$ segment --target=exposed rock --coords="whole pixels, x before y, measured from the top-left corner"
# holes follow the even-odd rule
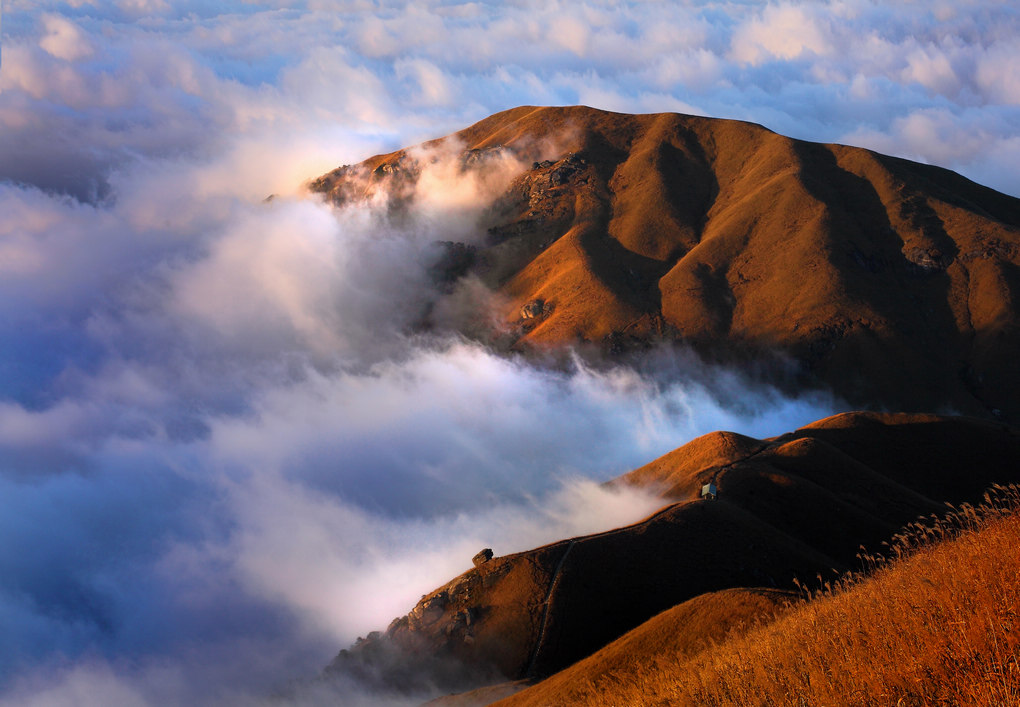
[[[493,552],[491,548],[485,548],[476,554],[472,559],[474,566],[478,567],[490,561],[493,557]]]
[[[543,316],[546,312],[546,303],[541,299],[536,298],[523,305],[520,311],[521,318],[525,320],[539,318]]]
[[[448,594],[444,590],[431,596],[427,596],[422,599],[409,614],[409,626],[413,628],[432,625],[443,616],[448,602]]]
[[[924,249],[915,247],[908,249],[903,253],[906,258],[914,267],[916,272],[920,274],[929,274],[944,271],[952,262],[953,258],[944,254],[936,249]]]
[[[448,588],[448,592],[451,602],[455,604],[463,604],[471,599],[475,591],[481,588],[483,583],[479,572],[468,572],[451,582]],[[474,563],[478,568],[489,561],[485,561],[481,563]]]
[[[491,147],[470,149],[464,151],[460,158],[461,166],[465,168],[481,166],[487,162],[501,157],[507,154],[508,150],[502,145],[496,145]]]

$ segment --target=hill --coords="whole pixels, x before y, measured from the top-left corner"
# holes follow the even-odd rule
[[[604,689],[602,683],[628,680],[636,683],[650,672],[648,666],[660,663],[664,655],[674,662],[689,659],[727,639],[731,639],[786,609],[800,597],[797,593],[770,589],[725,589],[698,596],[663,612],[642,624],[593,655],[543,681],[522,695],[521,701],[526,704],[575,704],[587,685],[594,689]],[[529,687],[528,681],[522,680],[478,689],[465,693],[438,698],[428,703],[428,707],[477,707],[493,703]],[[638,704],[633,695],[618,704]]]
[[[1020,499],[1016,488],[1003,490],[992,505],[963,509],[948,519],[909,532],[893,547],[899,559],[822,591],[811,601],[770,614],[768,606],[756,613],[757,623],[733,625],[726,613],[697,615],[693,606],[716,596],[698,598],[660,614],[588,658],[546,680],[497,704],[507,707],[563,705],[783,705],[794,704],[855,705],[1003,705],[1020,703],[1020,633],[1016,632],[1020,561],[1015,549],[1020,537]],[[714,641],[690,647],[690,637],[706,631]]]
[[[665,507],[637,525],[566,540],[522,553],[492,558],[426,595],[410,613],[336,658],[327,671],[371,676],[387,685],[410,684],[425,673],[433,683],[452,688],[469,681],[471,669],[491,680],[544,677],[576,663],[662,611],[704,595],[736,588],[794,589],[796,578],[827,577],[855,566],[860,545],[875,548],[916,517],[941,511],[944,501],[974,501],[991,483],[1020,481],[1020,433],[1002,424],[975,419],[903,414],[848,413],[819,421],[773,439],[756,440],[727,433],[708,434],[613,482],[646,485],[662,490]],[[698,490],[709,481],[718,486],[717,500],[700,499]],[[749,595],[724,595],[723,603]],[[375,658],[389,655],[384,666]]]
[[[509,153],[523,166],[486,217],[484,238],[452,246],[438,271],[450,281],[472,274],[500,295],[498,336],[516,349],[585,344],[616,354],[662,341],[686,343],[706,356],[731,361],[790,357],[799,364],[804,384],[824,384],[857,406],[916,411],[943,409],[1015,420],[1020,413],[1020,369],[1012,360],[1020,345],[1020,200],[985,188],[949,171],[852,147],[796,141],[749,123],[672,114],[626,115],[579,107],[548,108],[522,107],[499,113],[423,149],[454,145],[464,170],[484,168],[489,157]],[[340,204],[386,190],[397,204],[411,197],[421,166],[418,149],[377,156],[318,178],[310,186]]]

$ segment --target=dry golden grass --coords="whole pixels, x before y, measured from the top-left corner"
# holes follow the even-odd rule
[[[690,658],[666,652],[638,666],[580,674],[554,692],[541,683],[498,704],[513,705],[658,705],[823,706],[1020,705],[1020,487],[994,487],[981,506],[960,506],[947,517],[909,527],[888,547],[887,560],[874,555],[861,555],[862,571],[805,593],[805,600],[769,623],[738,633]]]

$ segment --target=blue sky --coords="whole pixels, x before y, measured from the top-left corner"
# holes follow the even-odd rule
[[[642,494],[610,494],[596,484],[706,432],[724,427],[764,437],[841,409],[825,392],[786,400],[764,381],[684,357],[650,361],[642,368],[543,370],[449,336],[424,340],[405,334],[423,302],[436,299],[424,272],[432,240],[476,237],[474,219],[509,173],[475,184],[439,171],[416,195],[413,220],[393,225],[376,205],[337,211],[304,194],[303,182],[341,164],[452,132],[493,112],[522,104],[581,104],[627,112],[677,111],[754,121],[792,137],[854,144],[945,166],[1010,194],[1020,194],[1020,19],[1010,3],[734,3],[606,2],[414,3],[314,0],[305,3],[9,0],[3,4],[0,115],[0,621],[0,704],[246,704],[287,680],[313,674],[352,639],[407,611],[419,595],[467,568],[474,552],[488,544],[499,554],[638,518],[656,503]],[[460,296],[484,302],[489,294],[474,290]]]

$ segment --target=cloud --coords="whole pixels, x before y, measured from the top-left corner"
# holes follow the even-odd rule
[[[828,53],[832,46],[827,30],[810,11],[801,6],[787,4],[765,6],[760,16],[748,20],[734,32],[732,43],[732,55],[737,62],[758,65],[769,60],[795,60],[806,54],[823,55]]]
[[[33,554],[0,554],[0,608],[9,619],[5,650],[26,673],[41,671],[38,683],[18,682],[11,694],[47,698],[95,680],[141,694],[149,704],[222,704],[222,694],[259,694],[292,677],[311,676],[337,649],[407,610],[421,594],[463,571],[478,548],[489,546],[502,555],[564,537],[635,522],[663,503],[637,491],[610,491],[597,484],[699,433],[721,426],[766,436],[829,412],[824,399],[790,401],[764,388],[752,407],[734,411],[695,383],[664,385],[631,369],[544,371],[496,356],[475,345],[447,344],[447,348],[413,350],[407,361],[387,360],[363,372],[305,372],[293,382],[247,373],[256,393],[244,413],[196,414],[206,432],[194,436],[170,433],[189,387],[167,379],[156,396],[152,381],[105,376],[78,394],[94,406],[90,415],[73,414],[71,426],[49,413],[3,441],[7,460],[14,444],[37,443],[37,429],[46,430],[54,447],[79,453],[74,470],[38,457],[30,476],[3,476],[4,515],[2,531],[10,549],[33,546]],[[716,384],[748,400],[747,380],[721,370]],[[280,662],[254,680],[239,664],[267,661],[270,654]],[[54,649],[73,658],[67,671],[49,666]],[[87,657],[104,656],[98,674]]]
[[[0,610],[10,628],[0,646],[12,658],[3,695],[12,702],[77,700],[83,693],[145,704],[243,704],[293,678],[310,676],[358,634],[382,627],[429,589],[461,571],[482,545],[504,553],[640,519],[662,502],[645,494],[606,491],[597,484],[718,426],[769,435],[822,416],[838,404],[822,396],[789,401],[759,381],[688,361],[689,376],[629,368],[542,368],[442,333],[426,338],[409,332],[424,303],[442,296],[427,276],[434,240],[453,238],[469,242],[485,236],[478,217],[522,167],[508,152],[493,156],[482,170],[462,170],[456,143],[410,152],[424,166],[405,218],[390,218],[386,193],[363,205],[334,210],[294,186],[267,203],[263,197],[320,160],[319,141],[258,133],[219,141],[212,155],[139,159],[107,176],[114,198],[96,205],[25,186],[0,185],[4,212],[0,327],[7,342],[0,414],[0,529],[11,552],[0,554]],[[755,405],[735,407],[728,398],[751,386]],[[338,138],[335,150],[364,149],[364,139]],[[269,156],[277,169],[256,170]],[[250,665],[265,665],[253,682]]]
[[[909,81],[916,81],[932,91],[948,95],[954,93],[959,90],[960,82],[951,60],[947,53],[937,47],[931,45],[924,47],[916,47],[906,57],[907,66],[904,71],[904,78]]]
[[[418,105],[426,107],[433,106],[446,106],[450,104],[455,94],[452,82],[442,70],[434,64],[424,59],[402,59],[395,62],[394,68],[398,79],[410,79],[414,83],[416,96],[414,102]]]
[[[844,136],[844,141],[864,146],[885,153],[895,153],[908,158],[936,165],[955,164],[958,170],[966,176],[978,171],[985,175],[984,184],[1008,193],[1020,193],[1020,180],[1009,166],[1020,154],[1020,138],[1003,131],[1002,118],[970,110],[927,109],[914,112],[892,121],[887,131],[859,130]]]
[[[66,61],[75,61],[90,56],[94,50],[91,44],[83,35],[74,23],[58,15],[46,13],[41,18],[46,34],[39,42],[39,46],[50,55]]]
[[[801,138],[830,141],[867,129],[890,136],[892,121],[926,109],[972,110],[1009,125],[1018,94],[1007,68],[1016,52],[1017,17],[1001,4],[976,2],[963,12],[912,5],[890,8],[862,2],[773,4],[749,13],[744,4],[591,3],[577,6],[518,4],[449,6],[433,1],[373,9],[364,3],[307,3],[284,10],[257,3],[178,3],[146,8],[84,5],[72,10],[56,2],[40,7],[51,26],[19,20],[22,5],[9,5],[0,117],[11,132],[0,152],[0,176],[94,200],[107,195],[106,175],[133,158],[202,153],[225,135],[266,130],[295,135],[332,126],[377,139],[390,149],[453,130],[499,109],[521,104],[565,104],[584,100],[607,108],[647,110],[687,106],[692,113],[754,120]],[[946,164],[983,183],[1000,169],[972,161]],[[77,57],[71,62],[43,51],[39,42],[50,42]],[[861,92],[884,81],[890,90]],[[1009,128],[1001,127],[993,138],[1007,139]]]
[[[1015,72],[1011,72],[1008,67],[1020,58],[1020,46],[1015,42],[996,42],[978,58],[975,73],[976,81],[984,94],[994,101],[1007,105],[1020,105],[1020,81]]]
[[[46,684],[22,688],[27,694],[21,694],[17,703],[26,707],[97,707],[116,704],[125,707],[145,707],[150,704],[138,690],[123,681],[119,680],[107,665],[99,664],[92,666],[79,665],[69,669],[62,673],[55,684],[48,681]],[[0,704],[15,704],[9,700],[1,700]]]
[[[237,516],[240,529],[231,541],[238,571],[254,591],[295,609],[310,630],[325,631],[339,643],[381,628],[413,606],[426,588],[438,587],[471,567],[471,557],[483,547],[493,547],[499,555],[521,551],[563,538],[636,522],[662,506],[662,500],[636,490],[609,491],[588,480],[572,479],[544,498],[523,504],[499,502],[480,493],[476,501],[457,513],[428,518],[390,518],[339,502],[278,478],[263,477],[236,489]]]

